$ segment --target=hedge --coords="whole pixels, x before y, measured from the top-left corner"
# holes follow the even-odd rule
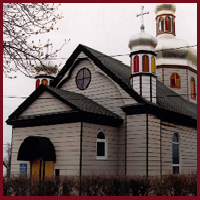
[[[3,195],[6,196],[81,196],[146,196],[197,196],[197,175],[167,175],[169,176],[155,177],[149,177],[148,179],[145,177],[125,177],[115,176],[111,177],[105,176],[90,176],[79,178],[81,177],[59,177],[45,178],[44,182],[36,179],[17,177],[3,178]]]

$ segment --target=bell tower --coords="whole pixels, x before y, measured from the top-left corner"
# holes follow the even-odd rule
[[[36,90],[41,84],[46,85],[50,85],[51,83],[54,79],[58,70],[58,66],[51,60],[49,58],[49,39],[47,42],[47,48],[45,58],[45,60],[42,65],[40,63],[39,65],[35,67],[35,69],[37,72],[36,76],[35,74],[36,84]]]
[[[133,89],[143,98],[153,103],[156,103],[156,78],[157,80],[156,73],[156,57],[155,48],[157,45],[157,39],[149,34],[145,33],[145,29],[143,17],[144,15],[150,13],[148,12],[143,12],[144,8],[142,5],[141,10],[141,14],[136,15],[138,16],[136,17],[141,16],[142,20],[142,24],[140,28],[140,33],[132,36],[129,41],[129,47],[131,51],[130,56],[131,67],[130,76],[130,83]]]
[[[156,14],[156,34],[157,36],[163,34],[171,34],[175,36],[176,35],[175,28],[175,16],[176,8],[175,4],[171,3],[160,3],[158,4],[157,4],[155,12]]]

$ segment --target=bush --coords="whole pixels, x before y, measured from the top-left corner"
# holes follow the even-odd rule
[[[145,177],[136,177],[134,178],[130,178],[129,181],[129,187],[131,191],[132,196],[148,196],[150,189],[150,184],[149,180]]]
[[[117,176],[113,177],[105,176],[94,176],[82,177],[81,180],[82,187],[80,188],[80,177],[73,177],[47,178],[43,181],[39,181],[38,179],[20,178],[20,177],[3,178],[3,195],[6,196],[77,196],[81,193],[81,196],[146,196],[150,195],[161,196],[197,196],[197,175],[171,175],[167,176],[157,177],[152,177],[148,179],[145,177],[121,177]]]
[[[7,178],[3,177],[3,196],[9,196],[8,190],[9,186],[8,188],[8,183]]]
[[[197,175],[190,175],[188,178],[187,183],[188,181],[188,193],[192,195],[193,196],[197,196]]]
[[[14,177],[10,179],[7,179],[7,185],[4,187],[7,187],[7,193],[8,191],[7,195],[18,196],[28,196],[29,186],[29,179],[24,178],[20,177]]]
[[[77,182],[76,178],[70,177],[66,177],[62,178],[61,184],[62,186],[62,190],[61,195],[64,196],[78,196],[79,194],[79,189],[78,180]]]
[[[128,192],[127,182],[125,177],[120,177],[116,176],[118,177],[110,177],[112,178],[107,177],[105,182],[103,190],[104,194],[104,196],[128,196],[126,195],[130,192]]]

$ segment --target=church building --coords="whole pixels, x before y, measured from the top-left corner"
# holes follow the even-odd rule
[[[156,37],[147,34],[143,22],[139,33],[131,37],[128,44],[130,49],[130,67],[118,60],[89,47],[80,44],[74,51],[62,69],[56,76],[45,74],[36,76],[36,89],[9,117],[6,123],[13,126],[12,141],[11,175],[23,175],[44,177],[59,176],[117,175],[134,176],[156,176],[172,174],[190,174],[197,173],[197,56],[196,51],[189,47],[188,43],[176,37],[176,6],[171,3],[162,3],[156,5]],[[145,14],[142,6],[141,18]],[[52,74],[55,70],[49,70]]]

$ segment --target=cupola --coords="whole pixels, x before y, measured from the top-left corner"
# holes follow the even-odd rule
[[[50,60],[48,53],[49,41],[48,39],[47,46],[47,51],[45,56],[45,60],[41,63],[39,61],[36,67],[35,66],[35,71],[37,72],[35,76],[36,82],[36,90],[41,84],[46,85],[50,85],[53,80],[54,80],[58,70],[58,67],[56,63],[52,60]]]
[[[158,4],[157,4],[155,12],[156,14],[156,31],[157,35],[166,34],[171,34],[175,36],[176,35],[175,30],[175,16],[176,8],[175,4],[171,3],[160,3]]]
[[[141,97],[151,102],[156,103],[156,56],[155,49],[157,45],[157,39],[149,34],[145,33],[145,28],[143,22],[143,16],[144,14],[148,14],[148,12],[143,12],[144,8],[142,5],[141,10],[141,14],[140,14],[136,16],[141,16],[142,20],[142,23],[140,33],[132,36],[129,41],[129,45],[128,45],[131,51],[130,56],[131,62],[130,60],[131,65],[130,78],[130,83],[133,89],[141,95]]]

